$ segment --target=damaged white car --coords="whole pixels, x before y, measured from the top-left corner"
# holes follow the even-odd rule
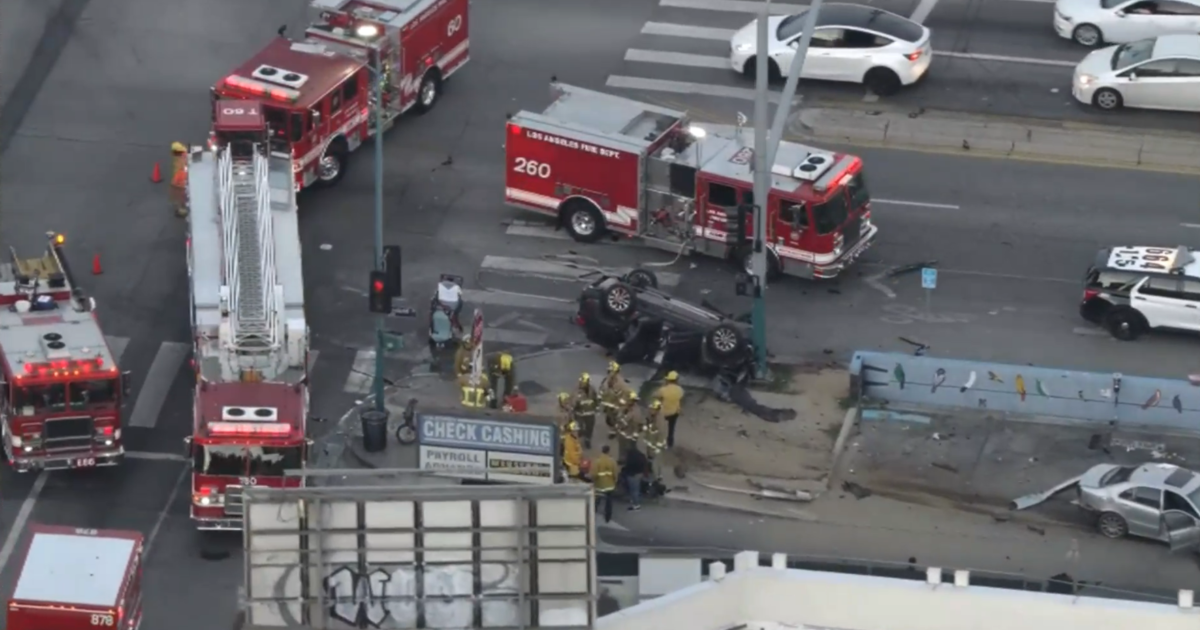
[[[1059,494],[1074,489],[1077,495],[1075,503],[1082,508],[1097,514],[1096,527],[1102,535],[1114,539],[1129,536],[1148,538],[1168,543],[1173,551],[1196,550],[1200,545],[1200,474],[1171,464],[1148,463],[1136,467],[1102,464],[1094,466],[1082,475],[1068,480],[1046,491],[1017,498],[1012,505],[1012,509],[1021,510],[1040,504]]]

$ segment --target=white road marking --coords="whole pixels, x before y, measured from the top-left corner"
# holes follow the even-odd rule
[[[536,331],[541,332],[548,333],[551,331],[549,329],[534,322],[522,319],[516,322],[517,324]]]
[[[1085,336],[1089,336],[1108,337],[1109,333],[1099,328],[1076,327],[1071,330],[1075,334]]]
[[[549,339],[549,335],[545,333],[534,332],[506,329],[487,329],[484,334],[484,342],[500,343],[529,346],[544,346]]]
[[[553,225],[541,223],[536,224],[530,223],[519,224],[513,223],[506,228],[506,235],[571,241],[575,240],[564,230],[555,229]],[[621,239],[614,242],[605,242],[604,247],[617,246],[626,246],[635,245],[634,241],[627,239]]]
[[[625,56],[625,61],[652,63],[690,67],[720,69],[731,69],[728,58],[713,56],[673,52],[632,49],[627,49]]]
[[[933,54],[935,60],[938,56],[984,61],[1063,67],[1073,68],[1079,64],[1075,61],[1069,61],[1044,59],[974,53],[941,51],[934,49]]]
[[[883,283],[886,278],[887,271],[865,278],[865,283],[884,294],[888,299],[893,299],[897,296],[894,291]]]
[[[492,306],[524,308],[553,311],[564,313],[573,313],[577,311],[576,301],[568,299],[497,290],[464,290],[464,302],[472,306]]]
[[[1020,280],[1034,282],[1048,282],[1079,285],[1081,280],[1077,278],[1073,279],[1042,276],[1031,276],[1015,274],[1009,274],[945,268],[938,266],[939,275],[943,274],[962,275],[1002,279]],[[886,267],[889,271],[895,265],[865,262],[860,264],[867,267]],[[917,274],[914,270],[911,274]]]
[[[632,530],[614,521],[604,522],[602,518],[598,518],[596,522],[596,527],[603,529],[610,529],[627,532]]]
[[[872,198],[872,203],[878,203],[888,205],[892,205],[935,208],[935,209],[958,210],[961,206],[950,204],[943,204],[924,202],[886,199]]]
[[[710,84],[685,82],[616,75],[610,75],[606,82],[607,87],[681,94],[688,94],[737,99],[749,101],[755,100],[755,93],[754,89],[733,87]],[[767,96],[772,103],[778,103],[779,97],[778,92],[772,92]]]
[[[510,312],[501,316],[494,320],[487,320],[487,328],[498,328],[521,318],[523,316],[516,312]]]
[[[488,255],[481,263],[480,270],[556,280],[587,282],[598,278],[603,271],[585,265],[573,266],[558,262],[537,259]],[[668,272],[656,272],[660,287],[673,287],[679,284],[680,274]]]
[[[126,459],[156,461],[181,462],[188,462],[188,458],[182,455],[174,453],[154,452],[130,451],[126,451],[125,454]]]
[[[683,24],[652,22],[646,22],[640,32],[645,35],[656,35],[722,41],[728,42],[736,31],[732,29],[709,28]]]
[[[154,427],[171,388],[185,359],[191,351],[191,344],[176,342],[163,342],[160,347],[138,392],[134,408],[130,417],[129,426],[133,427],[150,428]]]
[[[659,5],[663,7],[715,11],[753,14],[757,15],[761,14],[764,3],[746,0],[660,0]],[[770,13],[774,15],[788,15],[797,13],[809,9],[807,5],[770,2],[768,6]]]
[[[156,538],[174,502],[180,488],[189,476],[190,471],[190,467],[182,467],[179,475],[168,496],[165,504],[158,515],[155,523],[146,538],[145,547],[143,557],[148,559]]]
[[[1200,229],[1200,224],[1192,223],[1181,223],[1180,225],[1183,227],[1187,228]]]
[[[346,393],[364,394],[370,391],[373,383],[375,368],[375,349],[363,349],[357,351],[352,366],[351,371],[346,380],[343,389]]]
[[[920,24],[923,24],[937,4],[939,0],[921,0],[920,2],[913,12],[910,17],[911,20]]]
[[[48,479],[48,472],[42,471],[37,476],[28,494],[21,505],[15,519],[10,527],[0,550],[0,569],[4,568],[11,556],[38,499]]]
[[[108,345],[109,351],[112,354],[114,361],[118,367],[121,365],[121,359],[130,342],[130,338],[124,337],[105,335],[105,339]]]

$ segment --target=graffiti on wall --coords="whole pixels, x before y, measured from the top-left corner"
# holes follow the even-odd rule
[[[1123,421],[1151,426],[1200,427],[1193,419],[1200,410],[1200,390],[1185,381],[977,362],[889,353],[860,352],[855,354],[851,369],[858,381],[860,394],[871,399],[892,402],[907,402],[921,405],[984,409],[1100,421]]]

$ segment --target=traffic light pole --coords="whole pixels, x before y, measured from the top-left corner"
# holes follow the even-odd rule
[[[375,268],[380,271],[385,271],[383,251],[383,146],[382,142],[383,130],[382,84],[384,79],[380,68],[372,68],[372,77],[374,85],[374,109],[375,127],[374,150],[374,232]],[[384,334],[384,314],[377,314],[376,323],[375,363],[372,387],[375,410],[385,412],[384,379],[384,355],[385,351]]]

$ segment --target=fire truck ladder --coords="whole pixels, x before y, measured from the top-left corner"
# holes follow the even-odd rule
[[[229,367],[237,371],[261,371],[269,366],[264,360],[279,347],[278,324],[275,301],[276,280],[268,174],[269,169],[268,158],[255,147],[251,157],[233,157],[231,148],[227,147],[220,154],[219,170],[221,182],[221,211],[224,233],[224,257],[226,282],[229,287],[231,339],[225,340],[234,354]]]

